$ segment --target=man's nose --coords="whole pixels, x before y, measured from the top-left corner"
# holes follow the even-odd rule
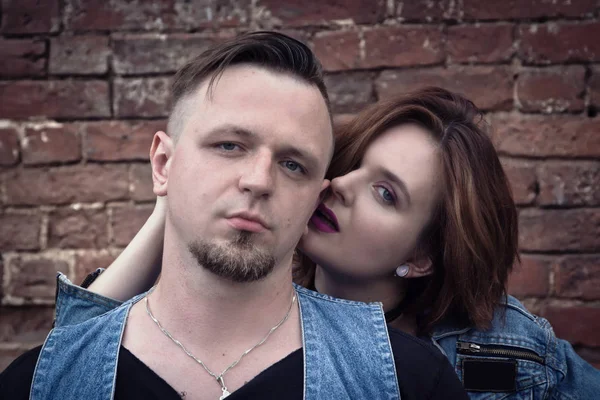
[[[249,163],[244,169],[241,174],[239,182],[239,187],[241,191],[250,193],[254,197],[267,197],[271,195],[273,191],[274,180],[273,173],[273,165],[274,163],[271,154],[265,152],[256,154],[256,156],[249,159]]]

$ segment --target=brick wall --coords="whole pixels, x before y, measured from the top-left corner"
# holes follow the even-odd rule
[[[571,341],[584,357],[600,367],[600,116],[600,0],[469,0],[411,1],[389,0],[239,0],[110,0],[99,2],[80,0],[2,0],[0,34],[0,314],[0,369],[21,352],[41,342],[51,325],[55,271],[65,271],[77,282],[90,270],[108,264],[129,241],[150,212],[153,200],[147,156],[152,133],[164,126],[169,104],[167,89],[171,74],[189,58],[215,42],[240,32],[259,28],[280,29],[312,44],[330,74],[327,80],[336,114],[351,114],[378,99],[427,84],[440,85],[466,94],[487,112],[496,129],[494,138],[512,183],[520,211],[523,264],[511,280],[511,290],[533,310],[551,320],[558,335]]]

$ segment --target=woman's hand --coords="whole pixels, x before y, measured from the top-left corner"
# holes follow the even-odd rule
[[[149,289],[156,281],[160,273],[161,268],[164,232],[167,210],[167,197],[158,197],[153,211],[149,218],[133,239],[109,267],[89,286],[88,290],[117,300],[124,301]]]

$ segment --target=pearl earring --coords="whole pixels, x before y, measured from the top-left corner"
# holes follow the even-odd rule
[[[403,264],[396,268],[395,272],[396,276],[401,277],[405,277],[409,274],[410,270],[410,268],[409,264]]]

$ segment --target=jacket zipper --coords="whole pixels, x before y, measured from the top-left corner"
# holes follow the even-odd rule
[[[463,342],[457,342],[457,351],[462,354],[468,354],[480,356],[490,356],[523,359],[536,362],[541,364],[545,364],[544,359],[534,352],[529,350],[509,348],[501,346],[486,346],[473,343]]]

